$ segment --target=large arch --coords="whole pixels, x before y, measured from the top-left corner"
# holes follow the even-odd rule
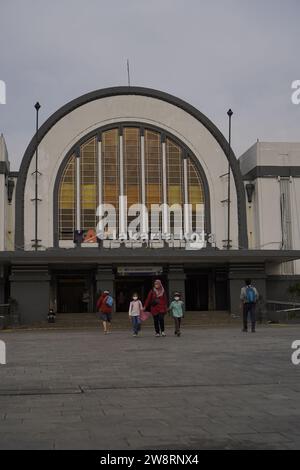
[[[181,147],[184,152],[194,163],[203,185],[205,210],[205,219],[204,223],[205,233],[211,233],[210,193],[209,186],[205,172],[197,158],[189,148],[179,139],[171,134],[156,126],[132,121],[123,121],[119,123],[103,126],[92,131],[83,137],[77,142],[72,147],[65,156],[59,168],[56,178],[54,189],[53,220],[53,232],[54,246],[58,248],[58,199],[59,187],[63,173],[72,154],[77,154],[79,147],[93,137],[97,137],[99,134],[108,130],[118,128],[122,129],[128,127],[141,128],[143,132],[147,129],[155,131],[161,134],[164,140],[167,136],[169,138]]]
[[[60,120],[77,108],[90,102],[104,98],[122,95],[138,95],[152,98],[169,103],[181,109],[195,118],[208,130],[218,143],[229,161],[235,183],[237,198],[238,230],[239,247],[248,248],[247,224],[246,215],[246,201],[243,181],[238,162],[233,152],[228,152],[229,145],[226,139],[217,127],[203,114],[191,105],[182,100],[167,93],[152,89],[140,87],[129,87],[113,87],[94,91],[83,95],[71,101],[63,106],[49,117],[40,128],[38,134],[38,145],[52,127]],[[29,167],[35,152],[37,143],[36,136],[33,136],[24,154],[19,172],[16,190],[16,218],[15,243],[16,249],[24,247],[24,198],[25,186]]]

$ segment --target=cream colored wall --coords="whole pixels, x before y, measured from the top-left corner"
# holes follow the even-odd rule
[[[44,248],[53,246],[53,193],[56,176],[60,165],[65,155],[78,140],[91,131],[103,125],[125,121],[137,121],[158,126],[173,134],[184,142],[197,157],[206,174],[210,190],[212,232],[216,237],[217,246],[222,249],[222,240],[226,238],[227,229],[226,224],[226,213],[227,209],[221,201],[227,197],[226,185],[220,183],[220,175],[225,174],[229,165],[222,149],[206,128],[197,120],[181,109],[173,105],[157,99],[140,96],[126,95],[100,99],[84,105],[76,109],[63,118],[49,131],[40,144],[39,149],[39,170],[42,174],[39,179],[39,196],[42,200],[39,204],[39,237]],[[31,241],[34,237],[34,203],[30,201],[34,196],[34,178],[31,174],[34,170],[34,158],[29,169],[25,190],[25,249],[31,249]],[[238,226],[236,190],[232,183],[232,214],[232,238],[234,247],[238,247]]]
[[[258,165],[265,166],[300,166],[300,142],[257,142],[239,157],[239,161],[241,170],[244,175],[246,174]]]
[[[249,247],[259,249],[281,249],[281,237],[280,190],[280,183],[278,178],[274,177],[263,177],[251,181],[255,186],[252,204],[247,204],[247,219],[249,243]],[[276,142],[258,142],[242,155],[239,160],[242,173],[246,174],[258,165],[269,166],[300,166],[300,143]],[[292,246],[294,250],[300,250],[300,177],[290,178],[290,194],[292,229]],[[276,265],[268,265],[267,270],[268,274],[300,274],[300,260]]]
[[[300,250],[300,178],[291,178],[291,189],[290,193],[291,197],[291,209],[292,227],[293,249]],[[300,274],[300,260],[294,261],[294,270],[295,274]]]
[[[6,222],[6,191],[5,180],[5,176],[4,174],[0,174],[0,251],[4,251],[5,249],[5,242]]]
[[[0,251],[4,251],[6,248],[6,242],[7,220],[7,197],[6,178],[5,174],[0,174]],[[5,140],[2,134],[0,136],[0,162],[4,162],[7,166],[9,165],[8,161],[8,157],[6,145]]]
[[[14,179],[15,184],[14,188],[12,201],[11,204],[7,204],[7,212],[6,210],[7,215],[6,236],[6,250],[9,251],[13,251],[15,248],[15,201],[17,178],[12,178],[10,179]]]

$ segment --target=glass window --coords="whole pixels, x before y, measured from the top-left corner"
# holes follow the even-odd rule
[[[140,158],[140,132],[139,128],[128,128],[130,127],[124,129],[123,134],[124,164],[124,193],[127,197],[127,201],[128,207],[141,202],[141,175]],[[127,217],[128,223],[136,217],[136,216]]]
[[[91,229],[95,231],[96,223],[97,196],[98,192],[97,183],[97,167],[96,138],[94,137],[80,147],[80,190],[81,222],[80,226],[82,230],[87,231]]]
[[[101,192],[101,199],[103,203],[112,204],[116,210],[118,231],[120,180],[120,154],[119,150],[120,140],[120,128],[116,127],[102,132],[101,142],[101,169],[102,181],[98,181],[99,176],[98,161],[98,139],[96,135],[89,139],[80,146],[79,172],[78,173],[80,192],[77,196],[77,157],[72,155],[66,165],[60,182],[58,198],[59,230],[59,236],[60,240],[73,239],[75,227],[80,225],[80,229],[89,232],[96,230],[97,220],[96,212],[98,203],[98,193]],[[166,137],[166,201],[163,200],[164,196],[163,185],[162,139],[161,132],[150,129],[144,129],[144,155],[145,181],[142,183],[141,158],[141,131],[139,127],[124,126],[122,130],[123,140],[123,181],[124,193],[127,197],[128,207],[142,201],[142,187],[145,186],[145,200],[149,213],[149,222],[151,222],[150,213],[151,205],[166,202],[171,206],[175,204],[184,205],[183,148],[170,137]],[[204,204],[204,193],[203,184],[195,163],[189,156],[187,162],[187,189],[188,199],[192,206],[192,229],[196,229],[196,204]],[[80,215],[80,224],[77,223],[76,203],[77,199],[81,202],[78,211]],[[174,217],[171,212],[171,232],[174,228]]]
[[[199,174],[193,161],[189,157],[188,162],[188,191],[189,203],[192,204],[192,230],[195,231],[196,229],[196,204],[204,204],[204,190],[202,182]],[[201,228],[204,229],[204,227]]]
[[[162,204],[162,170],[161,141],[161,137],[159,133],[148,130],[145,130],[145,173],[146,195],[146,204],[149,211],[151,204]]]
[[[112,204],[116,209],[116,214],[118,214],[119,204],[119,129],[115,129],[109,130],[102,133],[102,176],[103,180],[102,185],[102,195],[104,204]],[[118,229],[118,218],[117,216],[116,224]]]
[[[182,153],[181,148],[170,139],[168,137],[166,140],[166,153],[167,175],[167,203],[171,206],[174,204],[179,204],[182,208],[183,200],[183,176]],[[170,215],[170,229],[171,233],[174,233],[175,223],[177,223],[176,232],[182,228],[183,228],[183,220],[176,222],[173,211]]]
[[[76,185],[75,161],[76,157],[72,155],[69,160],[67,164],[63,173],[60,185],[58,202],[59,204],[59,238],[62,240],[73,239],[75,224],[76,193],[75,189]]]

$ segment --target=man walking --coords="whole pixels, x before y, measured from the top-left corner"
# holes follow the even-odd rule
[[[256,303],[258,299],[259,295],[257,289],[251,285],[251,279],[245,279],[245,286],[241,290],[240,298],[242,303],[243,311],[243,332],[248,332],[248,315],[250,315],[251,321],[251,330],[253,334],[255,332],[256,322],[256,313],[255,311],[256,307]]]

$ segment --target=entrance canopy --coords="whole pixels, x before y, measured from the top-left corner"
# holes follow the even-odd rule
[[[193,265],[223,263],[233,264],[238,263],[248,264],[257,263],[281,263],[300,259],[300,250],[226,250],[204,249],[196,251],[192,251],[177,249],[170,250],[166,248],[158,249],[132,249],[120,248],[117,250],[108,249],[86,248],[70,250],[60,248],[35,252],[15,251],[17,252],[0,252],[0,262],[3,264],[48,265],[65,263],[97,265],[107,265],[124,266],[140,263],[141,266],[152,265],[169,263],[174,264],[191,264]]]

